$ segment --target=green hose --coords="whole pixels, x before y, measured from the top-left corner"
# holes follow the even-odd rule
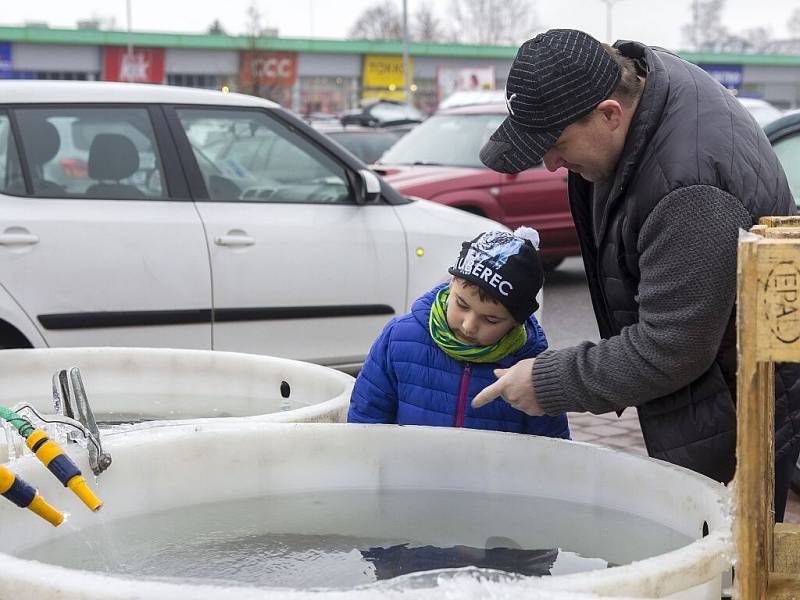
[[[35,429],[28,420],[21,416],[17,413],[5,407],[0,406],[0,418],[4,419],[17,429],[21,436],[27,438]]]

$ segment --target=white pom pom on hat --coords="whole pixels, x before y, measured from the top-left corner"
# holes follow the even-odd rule
[[[520,238],[530,240],[536,250],[539,250],[540,240],[539,234],[537,230],[533,228],[525,226],[521,226],[513,231],[513,235]]]

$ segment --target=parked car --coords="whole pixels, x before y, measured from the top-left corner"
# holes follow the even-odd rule
[[[495,104],[504,103],[506,98],[505,90],[459,90],[451,94],[442,100],[437,107],[439,111],[464,106],[482,104]]]
[[[575,228],[568,204],[566,183],[567,171],[563,168],[551,173],[541,165],[515,175],[497,173],[485,167],[479,159],[479,150],[507,115],[507,106],[503,103],[462,107],[441,111],[429,118],[391,147],[373,168],[401,193],[426,198],[501,222],[512,229],[521,225],[531,226],[539,230],[541,237],[541,252],[547,269],[554,269],[566,257],[580,254]]]
[[[785,171],[790,189],[796,202],[800,207],[800,111],[787,114],[767,124],[764,129]]]
[[[762,127],[778,118],[783,114],[782,111],[770,103],[762,99],[743,97],[737,97],[740,102],[750,113],[757,122]]]
[[[397,142],[407,131],[403,129],[391,128],[333,125],[323,124],[312,124],[313,127],[337,142],[365,163],[370,164],[374,163],[383,155],[385,151]]]
[[[390,100],[380,100],[366,103],[363,107],[346,111],[340,116],[341,125],[359,125],[367,127],[375,126],[396,125],[407,123],[420,123],[425,119],[425,115],[412,105]]]
[[[358,366],[387,319],[406,311],[413,299],[444,278],[461,242],[499,224],[437,204],[403,197],[341,147],[274,103],[250,96],[161,86],[92,82],[8,81],[0,83],[0,347],[91,346],[149,346],[228,350],[277,355],[341,367]],[[84,161],[83,167],[64,170],[64,161]]]

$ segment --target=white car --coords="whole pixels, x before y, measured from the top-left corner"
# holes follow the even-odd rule
[[[756,121],[762,127],[780,117],[784,112],[763,99],[736,96],[739,101],[750,113]]]
[[[402,197],[348,152],[274,103],[250,96],[163,86],[109,83],[0,81],[0,347],[141,346],[228,350],[283,356],[345,368],[360,364],[386,320],[407,310],[416,297],[446,277],[463,241],[500,224],[440,204]]]

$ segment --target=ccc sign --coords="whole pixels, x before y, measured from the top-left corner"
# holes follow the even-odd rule
[[[293,53],[265,52],[243,52],[241,58],[242,71],[241,76],[242,82],[246,85],[251,83],[254,77],[260,85],[277,85],[290,86],[295,83],[297,74],[297,55]]]

